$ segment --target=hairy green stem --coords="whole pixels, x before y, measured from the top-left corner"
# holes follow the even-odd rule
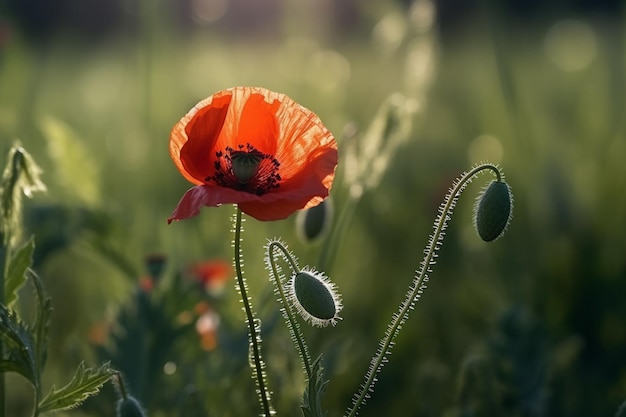
[[[298,350],[309,381],[313,378],[312,373],[312,368],[311,359],[305,342],[293,313],[291,306],[286,297],[278,271],[274,254],[275,249],[280,250],[283,254],[284,260],[285,258],[296,275],[300,270],[297,264],[288,251],[279,241],[273,241],[268,246],[268,255],[275,283],[283,305],[284,311],[284,316],[292,333],[294,339],[297,345]]]
[[[260,342],[260,335],[255,322],[255,317],[252,310],[250,298],[247,294],[247,285],[243,277],[241,247],[242,215],[241,209],[237,207],[236,211],[234,247],[235,266],[239,290],[244,307],[249,333],[249,337],[253,355],[255,377],[258,387],[261,404],[265,416],[269,417],[273,415],[269,397],[269,392],[265,384],[265,379],[263,362],[261,357]]]
[[[425,256],[411,284],[404,300],[400,305],[399,310],[394,314],[390,323],[366,374],[365,381],[355,396],[352,407],[348,410],[347,417],[352,417],[356,416],[360,408],[373,389],[377,376],[386,360],[386,356],[390,353],[393,346],[392,342],[399,333],[415,303],[425,289],[425,283],[428,279],[428,274],[432,272],[431,268],[435,262],[436,253],[441,247],[445,229],[458,198],[467,185],[483,170],[490,170],[494,172],[497,181],[501,181],[502,177],[498,167],[492,164],[486,163],[477,166],[465,173],[455,182],[440,209],[439,215],[434,224],[434,230],[424,252]]]

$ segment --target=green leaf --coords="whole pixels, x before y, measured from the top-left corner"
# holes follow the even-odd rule
[[[15,252],[9,262],[8,271],[5,282],[5,289],[6,305],[11,306],[17,299],[17,292],[26,281],[27,273],[28,270],[31,265],[33,252],[35,247],[33,238],[32,237],[18,249]]]
[[[4,305],[0,305],[0,341],[5,345],[4,356],[0,358],[0,372],[16,372],[29,380],[35,389],[36,397],[40,398],[41,378],[47,356],[48,331],[50,324],[52,310],[51,299],[46,294],[41,280],[30,268],[34,246],[34,242],[32,238],[15,252],[9,263],[7,286],[9,303],[17,301],[17,290],[23,285],[27,278],[32,278],[36,290],[37,298],[37,310],[34,323],[30,325],[22,321],[16,312]]]
[[[327,412],[323,411],[321,404],[321,399],[327,384],[329,381],[324,379],[323,373],[323,369],[321,365],[321,354],[313,363],[311,379],[308,382],[308,386],[303,395],[303,404],[300,406],[304,417],[327,417]]]
[[[36,390],[40,384],[39,374],[37,370],[35,352],[35,343],[33,335],[30,328],[23,322],[22,322],[14,311],[10,310],[4,305],[0,303],[0,340],[3,345],[3,357],[0,357],[0,370],[4,369],[18,373],[31,382]]]
[[[68,195],[73,198],[77,198],[88,206],[95,207],[101,202],[100,179],[100,174],[97,161],[92,155],[86,146],[84,141],[68,124],[57,118],[50,116],[45,116],[40,121],[39,126],[47,142],[49,154],[55,165],[54,174],[58,183],[62,186]]]
[[[23,367],[20,363],[6,359],[4,360],[0,360],[0,373],[4,373],[13,372],[17,373],[21,375],[24,375],[24,369]]]
[[[36,317],[33,328],[36,343],[35,346],[35,356],[40,374],[39,378],[40,378],[47,359],[48,333],[51,321],[52,311],[53,310],[51,298],[46,294],[41,278],[35,273],[31,271],[30,276],[35,286],[38,300],[38,308]]]
[[[106,362],[98,368],[86,368],[84,362],[81,362],[78,367],[74,376],[70,382],[62,388],[58,389],[53,386],[48,394],[40,402],[38,406],[39,413],[67,410],[76,407],[89,397],[97,393],[104,383],[105,383],[116,373]]]

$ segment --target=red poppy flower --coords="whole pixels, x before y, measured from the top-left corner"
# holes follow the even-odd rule
[[[189,272],[192,277],[202,284],[203,287],[210,291],[219,292],[225,284],[232,276],[232,267],[230,263],[220,260],[211,260],[207,261],[199,262],[189,267]]]
[[[327,197],[333,181],[337,160],[337,145],[333,136],[314,113],[298,104],[287,96],[257,87],[235,87],[215,94],[200,102],[175,125],[170,135],[170,155],[182,175],[196,186],[187,191],[167,222],[196,216],[203,205],[212,207],[227,203],[236,203],[244,213],[263,221],[284,219],[297,210],[315,206]]]

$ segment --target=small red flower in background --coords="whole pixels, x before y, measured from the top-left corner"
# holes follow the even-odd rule
[[[218,330],[220,323],[220,315],[212,309],[207,303],[199,303],[193,310],[199,315],[195,323],[195,328],[200,340],[201,347],[206,351],[214,350],[218,344]]]
[[[153,290],[155,283],[153,278],[149,276],[144,276],[139,279],[138,283],[138,287],[143,291],[146,293],[150,293]]]
[[[106,343],[111,332],[111,323],[105,320],[102,320],[92,325],[89,329],[87,337],[90,343],[99,346],[104,346]]]
[[[170,155],[182,175],[196,186],[187,191],[168,220],[179,220],[198,215],[202,206],[212,207],[227,203],[236,203],[243,212],[261,221],[284,219],[297,210],[315,206],[328,196],[334,177],[337,160],[337,145],[333,136],[314,113],[298,104],[287,96],[257,87],[236,87],[218,92],[199,103],[174,126],[170,136]]]
[[[218,260],[212,260],[199,262],[189,267],[189,274],[200,283],[208,291],[215,294],[222,291],[226,282],[232,277],[232,267],[230,263],[223,260],[216,259]]]

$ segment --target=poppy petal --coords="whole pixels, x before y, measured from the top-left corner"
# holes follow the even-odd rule
[[[231,102],[231,96],[214,97],[210,102],[204,101],[199,103],[180,121],[174,127],[171,134],[170,147],[170,153],[180,172],[191,182],[197,184],[203,184],[204,180],[212,171],[210,164],[213,149],[223,125]]]
[[[239,124],[238,136],[240,141],[252,144],[256,148],[265,153],[274,154],[276,149],[277,123],[275,114],[281,104],[277,99],[269,103],[264,96],[259,94],[252,94],[247,100],[243,107]]]

